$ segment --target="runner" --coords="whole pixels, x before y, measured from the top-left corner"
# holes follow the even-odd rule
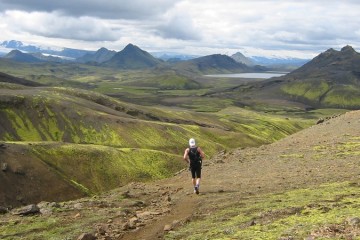
[[[186,149],[184,155],[183,159],[188,163],[189,163],[189,168],[191,172],[192,177],[192,181],[194,188],[194,193],[199,194],[199,189],[201,177],[202,160],[205,158],[205,155],[201,148],[196,146],[195,141],[192,137],[189,141],[189,148]]]

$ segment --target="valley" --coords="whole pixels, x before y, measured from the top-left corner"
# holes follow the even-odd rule
[[[341,212],[343,218],[331,220],[338,227],[349,227],[344,219],[355,216],[358,192],[358,156],[360,93],[360,78],[357,70],[360,62],[360,55],[348,45],[339,51],[330,49],[288,74],[267,79],[210,77],[205,75],[258,72],[265,73],[268,69],[237,62],[229,56],[216,54],[174,63],[159,60],[131,43],[119,52],[107,52],[105,48],[88,55],[78,62],[28,61],[28,57],[15,52],[12,59],[0,58],[0,183],[0,206],[4,213],[0,226],[0,239],[61,239],[65,231],[67,239],[75,239],[84,231],[97,234],[98,239],[202,239],[229,239],[233,236],[247,236],[242,239],[278,239],[295,235],[302,238],[323,233],[326,216],[316,220],[316,229],[304,223],[323,206]],[[199,196],[192,196],[188,173],[182,155],[190,137],[195,138],[207,155],[203,193]],[[26,217],[11,214],[19,208],[31,204],[40,204],[49,214],[37,214]],[[292,226],[286,227],[282,219],[302,213],[301,227],[290,221]],[[348,214],[328,201],[343,205],[350,201],[351,210]],[[316,191],[327,192],[316,200]],[[310,197],[302,200],[303,191]],[[348,230],[356,237],[359,232]]]

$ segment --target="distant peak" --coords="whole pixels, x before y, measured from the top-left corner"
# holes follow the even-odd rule
[[[231,56],[240,56],[245,57],[245,55],[240,52],[237,52]]]
[[[139,47],[137,47],[137,46],[130,43],[124,48],[124,50],[127,49],[139,49]]]
[[[341,49],[341,52],[356,52],[352,46],[348,45],[347,45]]]
[[[327,57],[325,58],[331,57],[337,54],[338,52],[338,51],[332,48],[331,48],[327,50],[326,51],[321,53],[319,56],[320,57]]]
[[[15,49],[11,51],[10,52],[10,53],[15,54],[15,53],[18,54],[24,53],[19,50]]]
[[[103,47],[101,47],[101,48],[97,50],[97,53],[105,53],[109,51],[107,48]]]
[[[335,49],[331,48],[329,48],[329,49],[324,52],[327,53],[333,53],[337,52]]]

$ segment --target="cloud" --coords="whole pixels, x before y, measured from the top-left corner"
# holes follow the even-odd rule
[[[192,20],[191,16],[184,12],[182,13],[177,12],[176,14],[170,16],[166,16],[164,20],[161,22],[157,28],[157,34],[165,38],[170,38],[184,40],[200,40],[201,38],[201,33],[200,29],[197,29],[197,28]]]
[[[31,35],[38,35],[43,37],[71,39],[89,41],[112,41],[118,39],[118,34],[119,30],[115,31],[112,29],[110,25],[103,21],[89,17],[82,17],[78,18],[70,17],[66,17],[57,12],[50,13],[38,12],[34,12],[28,13],[20,11],[7,11],[3,18],[10,26],[10,22],[13,30]]]
[[[360,40],[356,38],[356,32],[359,28],[360,24],[360,20],[357,16],[360,9],[360,3],[356,1],[267,1],[238,1],[232,0],[215,2],[210,0],[205,0],[200,2],[194,3],[188,1],[189,14],[193,17],[198,24],[198,28],[202,29],[203,38],[203,42],[210,46],[220,48],[221,44],[224,48],[242,48],[247,47],[267,49],[300,50],[313,49],[322,50],[326,48],[341,44],[347,44],[360,45]]]
[[[67,43],[73,46],[86,46],[90,48],[109,47],[121,49],[129,42],[133,43],[147,50],[163,50],[169,49],[194,54],[201,54],[235,52],[240,50],[259,51],[263,49],[264,53],[277,51],[283,54],[293,53],[298,55],[300,51],[318,53],[331,47],[338,48],[348,44],[356,48],[360,46],[360,19],[358,15],[360,4],[359,0],[319,0],[315,1],[309,0],[300,1],[290,0],[286,1],[274,0],[226,0],[222,1],[214,0],[203,0],[199,1],[189,0],[133,0],[129,1],[121,0],[69,0],[55,1],[33,0],[0,0],[0,7],[2,11],[0,29],[3,38],[10,36],[17,40],[41,38],[42,41],[58,41],[68,39]]]
[[[58,1],[46,0],[2,0],[0,4],[0,9],[15,10],[19,10],[27,12],[61,12],[65,15],[76,17],[85,16],[89,16],[107,19],[145,19],[154,17],[167,11],[168,9],[173,7],[179,0],[130,0],[132,1],[124,0],[62,0]]]

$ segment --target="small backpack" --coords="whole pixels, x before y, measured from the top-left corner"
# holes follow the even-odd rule
[[[193,164],[197,164],[201,163],[202,158],[201,157],[199,150],[198,152],[198,147],[192,147],[194,148],[190,148],[189,151],[188,155],[190,160],[190,164],[193,165]]]

